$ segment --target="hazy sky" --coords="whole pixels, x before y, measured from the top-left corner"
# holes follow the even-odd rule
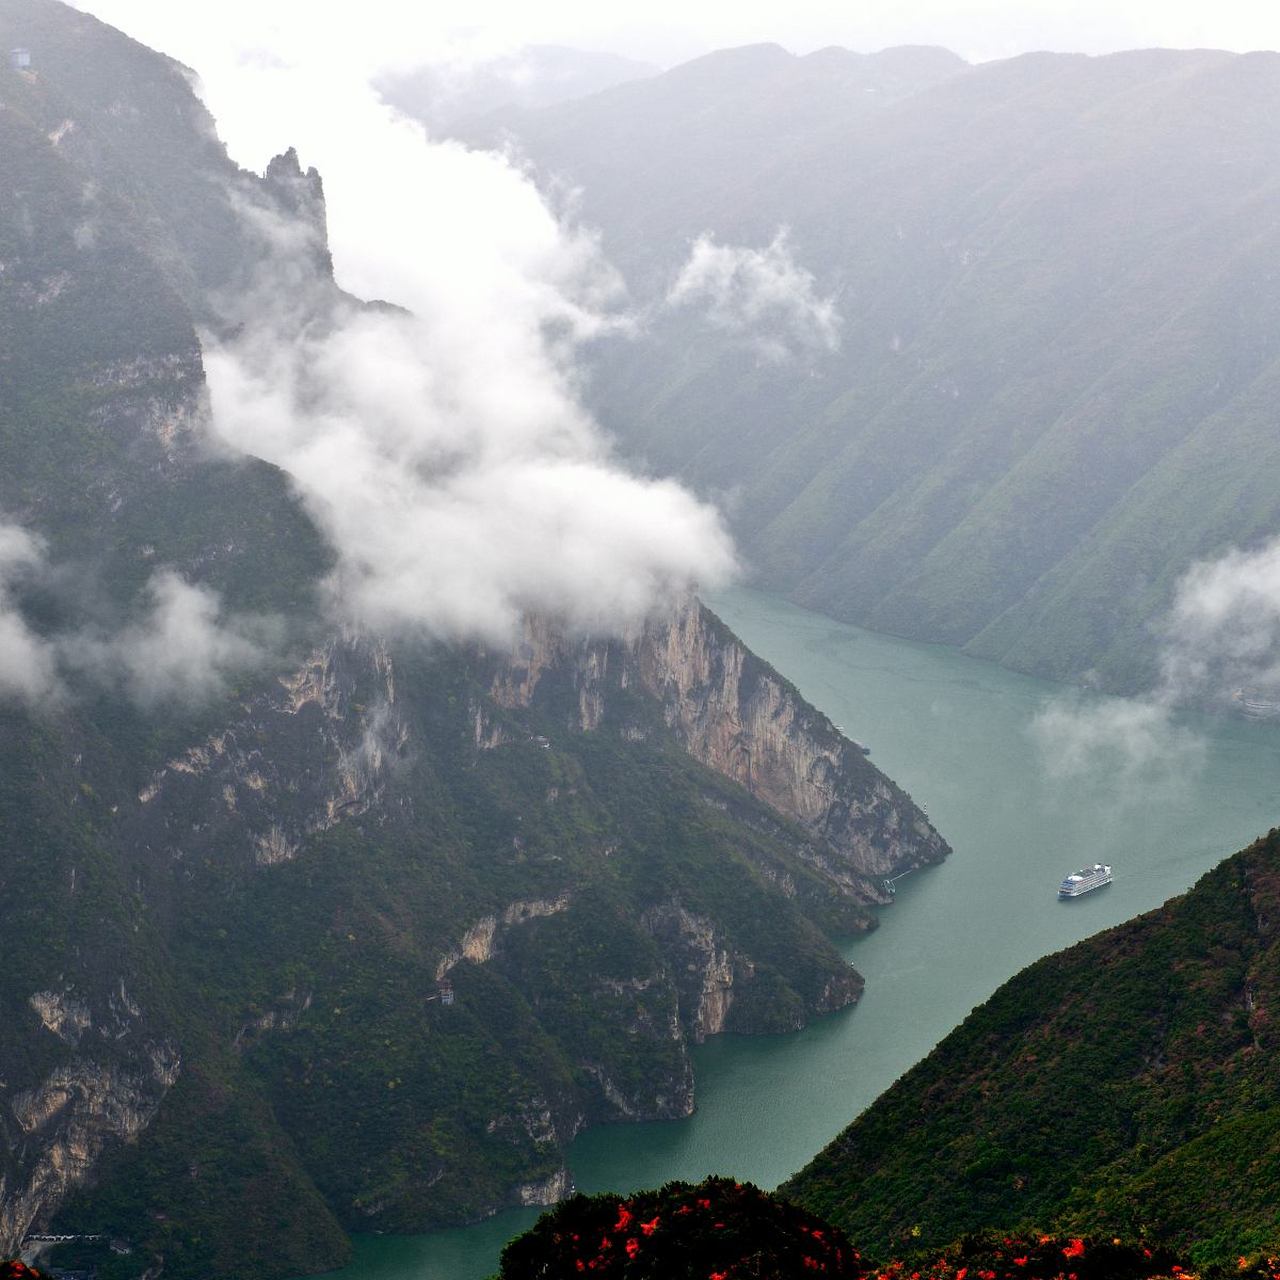
[[[260,31],[267,46],[277,43],[271,24],[350,44],[354,59],[393,62],[436,57],[446,47],[502,48],[530,40],[613,50],[665,63],[728,45],[772,39],[800,53],[833,43],[865,51],[900,43],[941,43],[976,61],[1041,48],[1101,52],[1120,48],[1213,46],[1238,50],[1280,48],[1280,4],[1275,0],[977,0],[745,0],[692,3],[687,0],[602,4],[597,0],[480,0],[424,5],[406,0],[368,0],[356,7],[314,4],[314,0],[224,0],[216,6],[195,6],[168,0],[82,0],[81,6],[148,41],[166,44],[177,56],[197,57],[200,27],[211,22],[250,41]]]

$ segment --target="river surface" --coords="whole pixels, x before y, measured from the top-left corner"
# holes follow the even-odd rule
[[[877,931],[849,943],[845,954],[868,980],[860,1005],[780,1038],[722,1036],[695,1050],[698,1110],[690,1120],[599,1128],[582,1135],[571,1149],[570,1165],[582,1191],[623,1190],[722,1171],[770,1188],[795,1171],[1006,979],[1033,960],[1151,908],[1185,889],[1215,863],[1280,821],[1280,730],[1241,721],[1187,720],[1167,731],[1119,700],[1088,699],[944,648],[868,633],[746,588],[716,596],[711,605],[742,639],[855,739],[871,747],[871,759],[914,796],[955,849],[946,864],[905,878]],[[481,1280],[495,1271],[501,1245],[537,1219],[532,1210],[502,1214],[478,1226],[421,1237],[359,1239],[356,1262],[338,1274],[342,1280]],[[1059,902],[1055,890],[1063,875],[1097,859],[1115,865],[1115,883],[1080,900]],[[1112,713],[1128,727],[1124,752],[1096,728]],[[1071,736],[1082,710],[1093,735]],[[1067,762],[1061,747],[1089,743]]]

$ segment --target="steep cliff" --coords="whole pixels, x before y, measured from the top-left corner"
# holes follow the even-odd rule
[[[18,1154],[0,1188],[0,1252],[14,1253],[36,1222],[86,1179],[109,1143],[133,1141],[152,1122],[163,1098],[178,1078],[182,1062],[173,1041],[154,1043],[141,1035],[141,1011],[129,999],[121,983],[118,1004],[113,998],[109,1024],[95,1028],[113,1041],[109,1055],[99,1055],[93,1042],[80,1046],[86,1032],[95,1030],[89,1006],[77,996],[48,992],[33,993],[30,1002],[46,1028],[76,1051],[34,1086],[11,1094],[5,1128],[16,1122],[17,1130],[12,1136]],[[124,1048],[119,1042],[127,1037],[134,1042]]]
[[[688,1046],[722,1030],[783,1031],[856,1000],[862,983],[823,935],[865,927],[875,886],[849,852],[827,844],[806,784],[771,792],[791,813],[763,804],[713,750],[702,765],[687,752],[686,734],[743,743],[734,760],[757,749],[752,705],[785,705],[784,725],[765,734],[771,761],[784,760],[791,733],[799,760],[828,760],[814,742],[869,772],[879,793],[897,794],[775,675],[753,661],[698,605],[668,624],[701,654],[687,673],[667,650],[661,668],[682,692],[665,699],[639,679],[646,642],[546,640],[527,698],[528,659],[394,645],[370,636],[330,634],[299,652],[296,662],[187,724],[167,718],[140,750],[129,735],[137,713],[112,702],[91,718],[66,710],[39,725],[10,710],[3,757],[7,834],[3,860],[5,936],[41,939],[5,972],[8,1035],[0,1060],[5,1121],[4,1244],[45,1225],[124,1236],[173,1275],[231,1272],[228,1242],[271,1238],[284,1274],[342,1257],[336,1225],[397,1230],[466,1219],[503,1203],[545,1203],[566,1189],[565,1147],[586,1122],[688,1115],[695,1096]],[[303,1205],[287,1238],[275,1233],[273,1205]],[[726,732],[728,669],[745,713]],[[926,826],[913,856],[936,856],[945,846]],[[921,823],[904,797],[896,826]]]
[[[208,406],[190,282],[156,246],[150,223],[157,216],[96,130],[108,123],[113,137],[132,137],[134,149],[144,154],[153,116],[160,115],[166,131],[202,113],[184,80],[170,67],[159,79],[170,90],[160,105],[147,96],[156,57],[115,33],[102,39],[127,45],[149,74],[115,81],[114,111],[105,108],[60,139],[53,125],[67,110],[62,93],[87,94],[89,76],[3,73],[0,155],[23,179],[0,186],[0,519],[40,534],[53,561],[71,562],[75,572],[100,581],[99,615],[136,601],[154,570],[165,565],[213,586],[234,606],[296,610],[307,605],[311,583],[328,562],[323,542],[288,495],[283,476],[264,464],[211,457],[204,436]],[[61,29],[71,45],[107,28],[62,5],[6,1],[0,5],[0,42],[30,31],[30,23]],[[228,183],[237,173],[220,151],[221,166],[202,180],[212,219],[232,218]],[[241,200],[287,211],[280,184],[241,176]],[[175,209],[165,234],[175,238],[205,221]],[[237,241],[246,271],[263,248],[242,230]],[[72,593],[66,590],[46,607],[61,617]],[[203,147],[192,144],[185,163],[189,168]],[[103,172],[85,166],[83,155],[93,156]]]
[[[214,295],[251,275],[261,249],[232,216],[244,199],[323,229],[321,184],[287,153],[260,180],[230,167],[180,69],[53,0],[0,0],[0,35],[41,46],[39,73],[5,72],[0,144],[25,181],[0,188],[0,515],[45,550],[0,601],[37,641],[94,654],[145,616],[157,571],[277,620],[275,645],[242,667],[217,673],[177,635],[158,657],[184,661],[203,699],[148,702],[127,681],[76,667],[60,689],[0,703],[0,1254],[48,1226],[126,1239],[135,1252],[114,1267],[204,1279],[239,1274],[247,1253],[268,1276],[322,1269],[346,1258],[348,1230],[418,1230],[564,1194],[568,1144],[586,1123],[687,1115],[695,1104],[690,1045],[720,1031],[782,1031],[854,1001],[862,985],[831,939],[871,925],[879,875],[938,859],[946,847],[906,797],[695,603],[627,640],[571,639],[536,621],[520,654],[504,655],[342,630],[314,606],[329,560],[323,541],[274,467],[214,458],[201,442],[207,404],[196,322],[218,323]],[[304,291],[315,308],[356,305],[337,296],[319,233]]]
[[[78,794],[92,857],[124,881],[119,936],[130,947],[103,998],[120,1004],[142,973],[148,998],[130,996],[139,1048],[112,1037],[106,1062],[83,1055],[105,1017],[67,976],[59,947],[29,967],[25,1031],[4,1075],[15,1163],[1,1195],[8,1247],[36,1224],[125,1236],[174,1274],[203,1274],[230,1265],[205,1243],[266,1230],[276,1198],[299,1193],[346,1228],[404,1230],[464,1220],[503,1204],[548,1203],[566,1189],[565,1148],[586,1123],[688,1115],[695,1102],[689,1046],[721,1031],[784,1031],[857,1000],[862,984],[823,932],[867,927],[876,871],[946,850],[908,801],[697,604],[631,641],[566,641],[535,625],[542,647],[519,659],[407,646],[353,634],[329,636],[153,761],[126,758],[90,731],[74,770],[40,784],[53,808]],[[866,816],[865,842],[882,862],[859,862],[861,843],[837,846],[868,794],[894,806],[884,836]],[[321,1230],[317,1245],[293,1244],[280,1268],[313,1267],[339,1247]],[[231,1175],[227,1143],[252,1117],[261,1146],[240,1149]],[[738,744],[699,763],[688,747],[694,741]],[[872,780],[867,794],[837,772],[842,759]],[[767,776],[771,805],[737,781]],[[32,864],[10,884],[18,893],[46,868]],[[258,1207],[246,1210],[244,1177],[250,1175]],[[906,828],[916,843],[880,846]],[[759,751],[769,770],[740,771]]]
[[[940,861],[949,849],[917,807],[820,713],[802,700],[792,685],[749,651],[703,605],[691,599],[670,616],[651,620],[631,638],[616,642],[566,637],[545,619],[528,620],[524,640],[514,656],[500,663],[493,677],[493,696],[504,706],[532,706],[545,684],[548,706],[567,683],[577,700],[569,721],[583,731],[597,729],[604,719],[610,692],[639,688],[660,702],[665,723],[690,755],[804,828],[814,840],[805,855],[812,865],[862,901],[883,901],[882,878]],[[640,722],[619,729],[635,741],[647,731]]]

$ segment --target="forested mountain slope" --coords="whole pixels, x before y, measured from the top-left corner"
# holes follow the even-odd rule
[[[647,322],[641,338],[609,344],[600,356],[594,400],[632,454],[724,497],[761,583],[807,605],[878,629],[952,644],[1023,670],[1131,690],[1151,676],[1157,623],[1190,562],[1280,533],[1280,466],[1274,410],[1280,355],[1276,164],[1280,154],[1280,55],[1152,50],[1097,57],[1041,53],[971,68],[932,50],[893,50],[865,59],[836,49],[797,59],[772,46],[733,50],[579,101],[462,131],[472,141],[515,145],[548,184],[577,188],[582,214],[626,273]],[[758,252],[783,228],[789,228],[789,263],[814,277],[799,309],[762,304],[751,323],[742,293],[733,316],[663,302],[698,236]],[[792,340],[805,306],[830,298],[842,319],[838,350]]]
[[[1029,1227],[1125,1237],[1142,1234],[1189,1252],[1196,1261],[1234,1264],[1237,1256],[1275,1253],[1280,1242],[1275,1193],[1280,1177],[1280,1109],[1277,1105],[1276,1009],[1280,991],[1280,833],[1274,832],[1205,875],[1188,893],[1162,908],[1035,964],[1007,983],[783,1189],[872,1249],[931,1247],[972,1229]]]
[[[37,1228],[108,1234],[133,1248],[115,1271],[183,1276],[286,1275],[339,1264],[351,1229],[407,1230],[476,1217],[505,1204],[548,1202],[565,1189],[565,1146],[584,1123],[687,1114],[694,1098],[688,1047],[711,1033],[786,1029],[857,999],[862,984],[831,939],[870,925],[884,876],[942,859],[948,848],[910,799],[694,600],[613,640],[570,639],[539,618],[511,654],[337,625],[318,593],[332,554],[279,469],[210,448],[204,362],[196,326],[221,324],[220,301],[252,278],[268,246],[241,214],[307,222],[319,248],[288,280],[292,301],[319,325],[364,305],[339,293],[328,272],[320,181],[287,152],[260,179],[231,164],[178,66],[53,0],[2,0],[0,44],[31,48],[32,69],[0,73],[0,347],[0,1256]],[[188,696],[165,696],[164,681],[180,674]]]

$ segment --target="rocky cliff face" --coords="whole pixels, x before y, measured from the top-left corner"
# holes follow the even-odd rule
[[[293,860],[307,840],[379,807],[391,772],[410,750],[410,732],[397,706],[394,668],[385,642],[335,634],[327,638],[238,708],[238,714],[151,771],[119,817],[133,845],[175,862],[207,858],[266,867]]]
[[[564,1194],[567,1146],[586,1123],[688,1115],[695,1103],[690,1045],[722,1031],[784,1031],[856,999],[861,985],[831,938],[868,925],[880,875],[938,859],[946,848],[915,807],[696,603],[622,641],[575,640],[536,620],[516,656],[439,649],[337,630],[315,614],[313,590],[329,565],[319,538],[274,468],[214,460],[196,446],[205,390],[195,324],[218,324],[216,295],[251,277],[263,250],[233,215],[244,198],[309,223],[315,232],[309,298],[332,301],[319,179],[286,153],[261,180],[233,170],[179,70],[53,0],[0,0],[0,31],[41,48],[42,74],[6,81],[0,144],[25,181],[0,187],[0,408],[5,428],[0,513],[47,539],[51,562],[95,582],[92,619],[63,619],[74,590],[36,601],[52,629],[132,619],[158,567],[217,591],[228,609],[287,617],[292,655],[200,708],[139,708],[99,686],[41,711],[0,703],[0,936],[7,942],[0,978],[0,1247],[11,1249],[34,1227],[127,1236],[142,1263],[178,1280],[234,1275],[248,1252],[266,1275],[294,1275],[344,1261],[346,1230],[418,1230]]]
[[[875,876],[939,858],[947,848],[910,802],[781,679],[693,601],[625,641],[572,640],[533,620],[518,655],[423,653],[360,634],[329,634],[142,773],[100,777],[91,751],[82,763],[118,846],[129,849],[135,917],[166,948],[180,1000],[193,997],[243,1088],[264,1091],[284,1142],[295,1144],[308,1175],[331,1183],[332,1142],[416,1162],[422,1177],[390,1188],[365,1164],[325,1194],[339,1221],[392,1231],[463,1219],[505,1203],[547,1203],[569,1184],[563,1153],[586,1122],[687,1116],[695,1103],[689,1047],[723,1031],[784,1031],[858,999],[862,983],[812,923],[854,928],[877,895]],[[200,1119],[175,1136],[165,1120],[191,1032],[170,1016],[145,1020],[124,986],[100,999],[52,984],[27,995],[33,1025],[62,1052],[37,1074],[15,1074],[7,1101],[12,1158],[0,1196],[6,1242],[53,1221],[74,1230],[110,1223],[110,1185],[92,1190],[103,1154],[137,1149],[124,1166],[146,1187],[151,1150],[176,1142],[201,1151]],[[350,1105],[368,1073],[390,1105],[372,1129]],[[455,1093],[465,1078],[488,1080],[484,1089]],[[108,1015],[133,1029],[118,1044]],[[106,1059],[87,1051],[101,1039],[113,1047]]]
[[[638,687],[660,701],[665,722],[692,757],[740,785],[779,814],[798,823],[814,840],[805,856],[852,895],[871,902],[885,900],[878,880],[942,860],[950,850],[919,808],[780,675],[751,653],[702,605],[691,598],[668,618],[653,619],[627,641],[571,640],[544,620],[528,620],[523,643],[510,659],[500,662],[492,678],[492,696],[504,706],[532,706],[541,688],[570,685],[576,699],[575,727],[584,733],[598,729],[605,718],[611,692]],[[642,724],[620,724],[623,736],[644,736]]]
[[[153,1120],[163,1100],[179,1078],[182,1064],[178,1046],[170,1039],[153,1039],[145,1015],[121,981],[93,1001],[74,991],[42,991],[31,994],[28,1003],[40,1026],[25,1031],[55,1063],[27,1087],[14,1087],[0,1079],[0,1131],[7,1140],[8,1156],[0,1182],[0,1255],[13,1256],[30,1230],[90,1175],[101,1154],[112,1144],[134,1140]]]

